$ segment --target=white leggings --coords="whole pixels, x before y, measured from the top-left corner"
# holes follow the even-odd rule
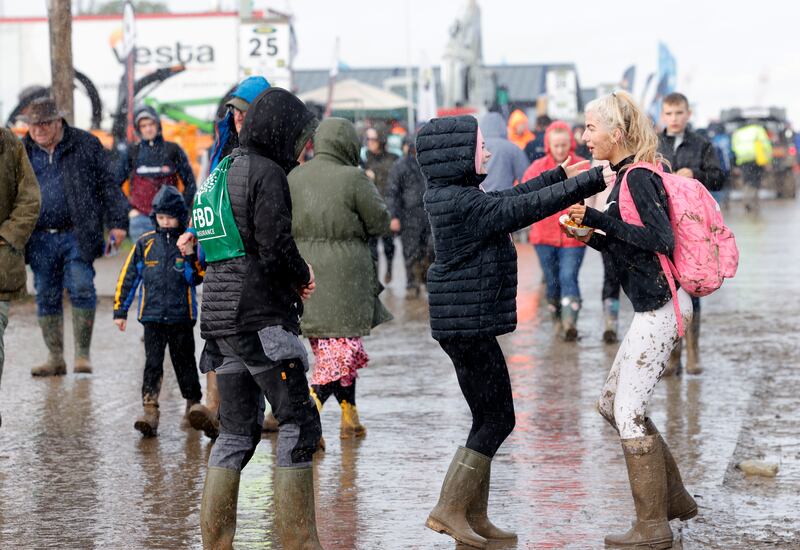
[[[656,310],[635,313],[632,323],[621,344],[605,383],[597,407],[601,415],[617,428],[622,440],[647,436],[644,426],[648,403],[669,359],[672,350],[678,339],[678,331],[673,301],[671,299],[667,304]],[[678,298],[685,328],[691,321],[693,312],[691,298],[683,289],[678,289]]]

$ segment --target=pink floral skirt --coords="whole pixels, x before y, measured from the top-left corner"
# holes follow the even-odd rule
[[[357,371],[368,364],[368,356],[364,348],[362,338],[358,337],[351,338],[313,338],[309,339],[316,362],[311,381],[311,385],[323,385],[333,382],[339,381],[342,386],[351,386],[358,375]]]

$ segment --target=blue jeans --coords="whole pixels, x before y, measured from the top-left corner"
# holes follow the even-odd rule
[[[586,251],[586,247],[570,247],[566,248],[543,245],[534,245],[546,280],[548,301],[552,303],[566,296],[581,298],[578,283],[578,274]]]
[[[727,205],[729,199],[730,191],[729,189],[724,189],[717,191],[712,191],[710,192],[713,197],[722,208]]]
[[[129,234],[131,241],[135,243],[139,238],[142,235],[147,232],[152,231],[155,229],[152,219],[147,215],[140,214],[134,217],[129,220]]]
[[[53,234],[41,231],[34,231],[28,243],[27,256],[34,275],[38,316],[62,315],[63,309],[63,289],[67,289],[73,307],[83,309],[96,309],[96,293],[94,285],[95,272],[92,264],[85,262],[79,255],[77,237],[71,232]]]

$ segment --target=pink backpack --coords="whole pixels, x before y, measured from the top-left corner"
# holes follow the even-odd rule
[[[627,176],[633,168],[644,168],[654,172],[661,177],[667,194],[670,220],[674,233],[675,245],[672,262],[666,255],[657,254],[669,284],[675,308],[680,336],[684,335],[684,327],[677,296],[675,278],[683,289],[692,296],[701,297],[711,294],[721,286],[725,278],[732,278],[737,272],[739,253],[733,233],[725,224],[718,204],[702,183],[696,180],[664,172],[661,166],[640,162],[629,167],[621,182],[619,201],[620,212],[623,220],[632,225],[643,226],[628,186]]]

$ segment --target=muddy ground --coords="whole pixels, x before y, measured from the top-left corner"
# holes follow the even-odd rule
[[[140,388],[144,356],[140,326],[132,321],[128,333],[118,333],[112,324],[110,298],[121,258],[98,261],[97,287],[102,295],[93,349],[95,374],[32,379],[29,368],[46,358],[32,302],[15,304],[6,338],[7,357],[0,402],[0,548],[200,548],[199,509],[206,461],[212,444],[201,435],[178,427],[184,407],[170,365],[166,366],[159,437],[145,440],[131,427],[140,410]],[[651,403],[651,415],[670,444],[688,486],[700,505],[700,516],[686,523],[673,522],[677,549],[800,548],[800,320],[800,257],[796,240],[800,227],[796,203],[766,203],[759,218],[744,216],[736,204],[728,217],[743,252],[738,276],[703,302],[702,355],[704,374],[662,380]],[[496,523],[519,532],[519,543],[502,548],[601,548],[604,534],[626,529],[633,512],[619,440],[592,409],[616,349],[602,343],[600,255],[589,250],[581,275],[585,306],[578,325],[583,339],[573,345],[553,339],[541,298],[541,275],[533,249],[523,243],[520,248],[519,329],[501,339],[511,372],[518,425],[494,462],[490,512]],[[447,549],[455,546],[451,539],[422,527],[455,448],[463,443],[471,422],[451,365],[429,334],[424,301],[403,299],[404,277],[398,256],[386,301],[397,320],[376,330],[366,343],[372,361],[359,380],[358,411],[369,432],[363,442],[338,440],[339,409],[331,399],[321,415],[328,451],[315,459],[319,532],[325,549]],[[275,548],[271,499],[275,439],[265,438],[245,471],[239,501],[237,548]],[[781,463],[776,478],[746,478],[734,465],[750,457]],[[623,298],[622,325],[626,326],[633,312]]]

